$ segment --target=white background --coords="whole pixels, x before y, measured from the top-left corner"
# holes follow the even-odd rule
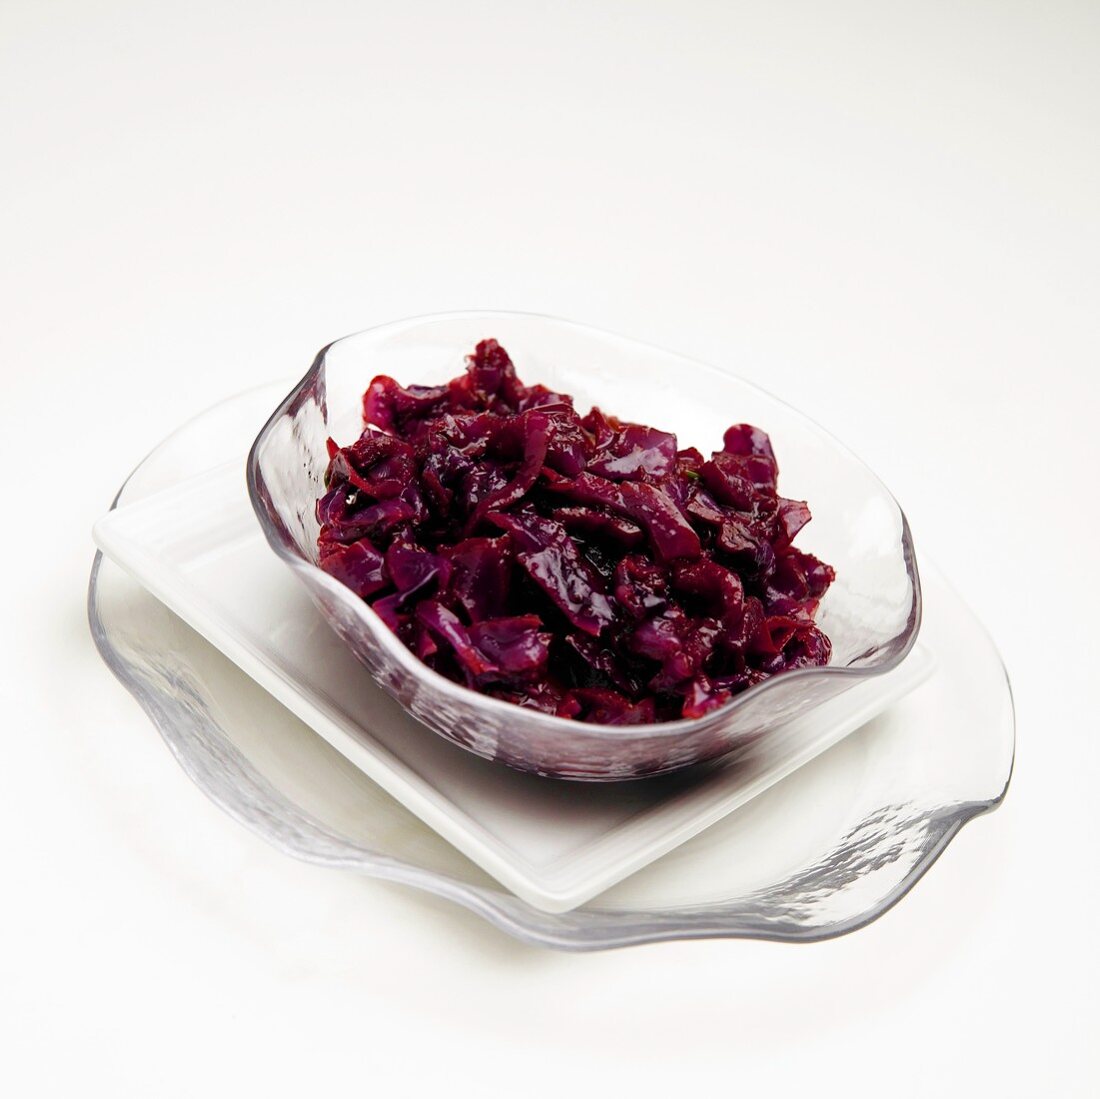
[[[0,4],[0,451],[5,509],[0,790],[7,897],[0,904],[0,1081],[9,1095],[375,1094],[1096,1094],[1097,942],[1097,499],[1100,323],[1100,8],[1094,2],[810,3],[118,3],[3,0]],[[318,346],[346,332],[410,314],[467,307],[532,309],[573,317],[728,366],[808,410],[871,462],[907,508],[921,552],[936,558],[996,636],[1012,675],[1020,720],[1016,776],[1003,809],[968,826],[912,894],[877,923],[844,939],[807,947],[741,942],[676,943],[582,957],[524,948],[442,901],[288,861],[220,814],[186,781],[139,710],[96,658],[83,617],[92,525],[134,463],[182,420],[229,393],[304,369]]]

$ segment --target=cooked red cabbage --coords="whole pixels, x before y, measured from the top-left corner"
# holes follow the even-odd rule
[[[819,602],[835,576],[832,568],[791,544],[811,516],[807,504],[778,495],[776,457],[767,434],[748,424],[733,425],[709,460],[695,449],[678,449],[676,435],[592,410],[581,417],[570,396],[522,384],[506,351],[491,338],[478,344],[463,375],[442,386],[401,386],[390,377],[375,377],[363,398],[365,431],[350,447],[330,443],[325,493],[317,504],[320,566],[365,600],[421,661],[455,681],[509,702],[575,720],[606,724],[640,724],[703,716],[772,674],[829,662],[831,643],[814,621]]]

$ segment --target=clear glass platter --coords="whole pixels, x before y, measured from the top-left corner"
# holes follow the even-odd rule
[[[889,710],[736,812],[576,910],[556,915],[538,910],[508,892],[393,799],[120,569],[96,555],[89,591],[89,618],[97,646],[109,667],[143,707],[187,774],[217,804],[284,852],[307,860],[405,883],[453,900],[521,939],[562,949],[596,949],[662,939],[723,936],[805,941],[829,937],[864,925],[905,895],[966,821],[998,805],[1007,790],[1014,750],[1014,720],[1008,683],[996,651],[980,626],[935,569],[923,563],[924,615],[921,638],[937,658],[933,676]],[[134,471],[115,502],[129,503],[234,457],[287,386],[282,382],[225,401],[174,433]]]

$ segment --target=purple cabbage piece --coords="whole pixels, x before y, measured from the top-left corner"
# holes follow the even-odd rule
[[[326,484],[330,487],[349,486],[349,491],[357,489],[375,500],[389,499],[400,495],[416,476],[415,453],[410,445],[389,435],[367,430],[351,446],[334,449],[326,477]]]
[[[636,548],[644,542],[645,536],[640,526],[622,516],[598,508],[574,506],[553,509],[550,516],[561,523],[570,534],[597,541],[609,541],[619,547],[626,549]]]
[[[363,420],[366,425],[372,425],[389,434],[405,436],[421,434],[425,421],[448,401],[448,387],[434,387],[414,386],[403,388],[391,378],[381,375],[372,381],[363,397]]]
[[[614,612],[595,570],[586,562],[577,546],[560,523],[536,515],[495,513],[489,517],[494,524],[508,532],[518,549],[517,559],[534,582],[538,585],[575,627],[591,635],[598,635],[614,622]]]
[[[440,641],[447,645],[454,655],[470,683],[475,683],[482,677],[494,669],[492,662],[480,653],[473,643],[468,631],[454,612],[437,600],[427,600],[417,605],[415,614],[417,619]]]
[[[494,664],[494,677],[499,681],[516,683],[537,679],[548,662],[552,635],[541,631],[542,621],[535,614],[486,620],[470,626],[469,635],[477,650]]]
[[[321,558],[321,567],[364,599],[384,589],[388,583],[383,569],[384,558],[366,539],[346,545],[330,542]]]
[[[490,511],[503,510],[519,502],[534,486],[546,463],[550,432],[550,420],[546,414],[538,411],[521,414],[519,419],[524,421],[522,431],[523,445],[522,458],[513,478],[505,484],[484,496],[478,503],[468,523],[468,529],[473,530]]]
[[[402,386],[390,377],[375,377],[363,397],[364,432],[347,448],[330,441],[324,493],[317,502],[319,565],[369,604],[417,657],[443,675],[511,703],[574,720],[608,724],[640,724],[704,716],[774,673],[828,663],[832,647],[814,619],[834,575],[832,568],[791,544],[811,516],[806,503],[778,495],[776,458],[768,435],[752,425],[734,424],[709,459],[695,448],[679,449],[674,434],[593,411],[579,417],[570,396],[521,382],[510,357],[495,340],[484,340],[468,359],[466,373],[442,386]]]
[[[656,704],[652,698],[644,698],[635,702],[613,689],[593,687],[573,689],[558,711],[557,715],[598,724],[615,725],[632,725],[653,723],[657,717]]]
[[[775,456],[769,436],[759,428],[746,424],[737,424],[730,427],[724,435],[723,450],[728,453],[738,455],[763,455],[775,463]]]
[[[587,467],[591,473],[613,480],[637,480],[647,477],[661,477],[673,471],[677,455],[677,441],[675,435],[639,424],[625,424],[613,432]]]
[[[666,561],[679,557],[695,557],[701,552],[700,540],[687,518],[668,495],[653,485],[642,483],[615,483],[585,472],[570,480],[550,479],[546,488],[564,498],[584,504],[603,506],[626,516],[645,530],[655,553],[660,560]]]
[[[447,550],[452,567],[451,593],[463,609],[469,621],[476,622],[504,615],[509,602],[511,579],[515,555],[512,541],[506,537],[496,538],[467,538]]]
[[[386,550],[384,559],[386,575],[392,584],[403,597],[423,596],[427,591],[445,587],[450,576],[451,564],[446,559],[412,544],[394,541]]]
[[[418,621],[453,653],[469,682],[481,685],[496,683],[518,685],[538,679],[548,661],[551,635],[540,631],[541,619],[533,615],[491,619],[465,627],[457,615],[437,600],[429,600],[418,604],[416,612]]]

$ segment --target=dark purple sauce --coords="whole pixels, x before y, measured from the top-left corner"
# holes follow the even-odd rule
[[[318,502],[320,566],[357,592],[422,661],[458,683],[516,704],[591,723],[631,724],[699,717],[756,683],[789,669],[828,663],[832,646],[813,619],[835,571],[791,544],[811,515],[805,503],[778,496],[776,460],[767,434],[751,425],[734,425],[709,460],[695,449],[678,450],[676,435],[592,411],[580,417],[570,396],[521,383],[507,354],[495,340],[484,340],[467,360],[466,373],[443,386],[403,388],[386,376],[374,378],[363,397],[365,432],[344,449],[331,442],[325,494]]]

